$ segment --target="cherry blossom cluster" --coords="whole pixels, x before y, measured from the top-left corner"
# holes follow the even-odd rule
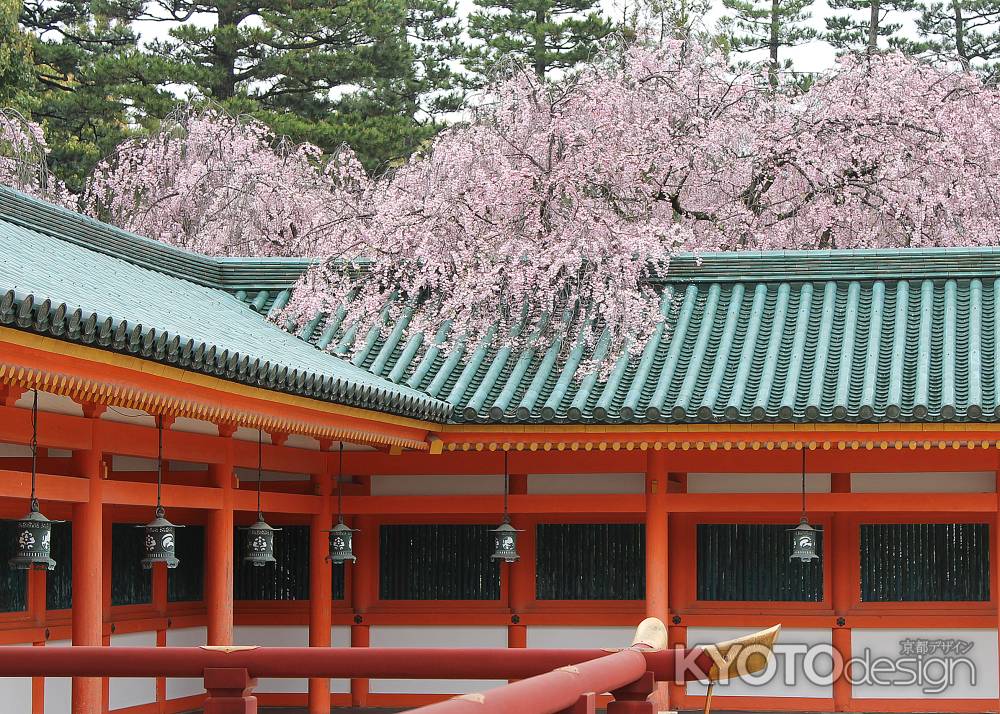
[[[222,111],[185,108],[175,113],[151,136],[128,140],[96,167],[83,198],[84,210],[120,227],[193,251],[216,255],[239,256],[322,256],[328,249],[325,242],[335,234],[341,218],[356,216],[360,207],[347,201],[350,191],[340,190],[341,185],[364,184],[369,180],[349,151],[326,162],[319,148],[309,144],[294,145],[278,139],[266,125],[251,118],[232,116]]]
[[[152,136],[127,142],[95,172],[83,201],[87,210],[118,225],[182,247],[217,255],[311,256],[318,262],[300,281],[278,324],[303,325],[319,311],[338,313],[350,343],[364,345],[369,334],[401,326],[447,352],[522,348],[600,363],[607,356],[636,350],[661,323],[669,302],[656,287],[674,253],[710,251],[1000,244],[998,197],[1000,186],[1000,92],[970,74],[950,72],[892,54],[849,57],[806,90],[772,89],[758,76],[736,74],[720,55],[695,44],[669,43],[620,49],[562,83],[542,83],[530,72],[517,73],[492,90],[471,121],[442,132],[426,149],[390,173],[371,180],[348,148],[324,158],[315,146],[283,143],[259,122],[214,111],[184,110]]]
[[[49,151],[42,128],[38,124],[27,119],[16,110],[0,108],[0,184],[13,187],[24,193],[64,206],[72,205],[75,201],[63,184],[56,179],[48,170],[46,157]]]

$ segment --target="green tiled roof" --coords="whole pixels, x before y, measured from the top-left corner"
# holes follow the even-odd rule
[[[344,404],[434,420],[445,419],[451,410],[446,404],[408,387],[389,382],[334,355],[323,353],[256,315],[214,282],[221,280],[226,287],[239,286],[249,270],[255,285],[266,284],[277,275],[281,285],[298,275],[306,264],[302,261],[215,261],[151,242],[0,188],[0,324],[106,348],[241,382]],[[162,262],[164,270],[150,269]]]
[[[576,373],[587,355],[578,347],[567,354],[476,348],[445,355],[433,346],[434,336],[403,336],[405,325],[397,325],[387,336],[359,335],[335,315],[318,314],[292,336],[279,331],[260,316],[282,308],[308,260],[216,260],[179,251],[0,190],[1,241],[15,236],[22,266],[9,270],[10,252],[5,248],[0,277],[8,283],[20,276],[33,283],[28,291],[58,301],[78,261],[88,263],[89,288],[72,284],[76,301],[112,314],[100,301],[114,301],[116,316],[162,330],[197,338],[295,369],[341,369],[346,383],[371,384],[378,408],[395,411],[392,400],[420,406],[427,418],[473,423],[668,423],[1000,421],[1000,250],[991,248],[780,252],[679,256],[663,279],[665,323],[637,358],[619,358],[607,380]],[[191,311],[185,323],[178,325],[176,310]],[[152,337],[151,356],[158,359],[158,341]],[[0,322],[11,311],[0,304]]]
[[[972,265],[976,256],[955,252],[954,275],[980,272],[982,277],[950,277],[947,269],[933,275],[924,267],[912,270],[921,277],[853,279],[860,260],[878,264],[883,254],[826,256],[833,269],[839,261],[841,278],[801,279],[740,274],[696,281],[685,275],[667,282],[666,322],[636,359],[619,359],[607,380],[574,374],[583,354],[576,349],[565,362],[548,353],[469,350],[446,358],[417,337],[403,341],[398,330],[385,339],[370,337],[350,360],[392,381],[415,388],[454,406],[453,420],[463,422],[527,422],[674,423],[992,421],[1000,418],[1000,349],[1000,270],[985,271]],[[301,333],[302,338],[336,345],[344,339],[344,326],[328,329],[337,321],[324,317]],[[928,256],[939,260],[949,254],[939,250]],[[706,271],[718,270],[706,259]]]

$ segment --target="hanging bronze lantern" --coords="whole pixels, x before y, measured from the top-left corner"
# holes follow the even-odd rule
[[[494,552],[491,556],[491,560],[501,560],[508,563],[514,563],[520,559],[516,549],[516,543],[518,530],[511,525],[508,507],[509,477],[508,460],[508,452],[504,449],[504,484],[503,521],[499,527],[493,530],[495,547]]]
[[[274,555],[274,533],[279,530],[270,526],[264,519],[261,508],[262,456],[262,432],[259,430],[258,451],[257,511],[257,522],[248,527],[239,529],[245,532],[243,544],[243,562],[259,567],[276,562]]]
[[[32,456],[30,510],[25,516],[16,522],[16,532],[13,557],[9,559],[9,566],[16,570],[39,569],[55,570],[56,563],[51,557],[51,521],[40,513],[38,501],[36,497],[37,463],[37,437],[38,393],[36,388],[33,393],[32,412],[32,440],[30,445]]]
[[[338,523],[329,532],[329,540],[327,561],[337,565],[342,565],[348,561],[356,562],[356,557],[353,553],[353,533],[358,531],[345,525],[343,517],[342,498],[343,452],[345,447],[342,440],[339,447],[339,458],[337,482],[338,508]]]
[[[516,542],[518,530],[514,528],[510,525],[509,516],[505,515],[503,523],[497,528],[492,531],[494,534],[495,549],[491,559],[494,560],[502,560],[508,563],[513,563],[519,560],[519,555],[516,549]]]
[[[341,516],[337,524],[329,531],[329,550],[327,560],[335,565],[341,565],[348,561],[355,562],[356,558],[352,550],[353,533],[357,531],[349,527],[344,524]]]
[[[802,515],[798,526],[789,530],[792,538],[792,552],[789,560],[798,560],[802,562],[809,562],[820,557],[817,552],[819,530],[810,526],[806,513],[806,447],[803,445],[802,455],[801,491],[802,503]]]
[[[51,521],[38,511],[38,500],[32,499],[31,510],[21,519],[16,522],[16,538],[14,555],[9,561],[10,567],[17,570],[36,569],[55,570],[56,562],[50,557],[51,549]]]
[[[157,492],[157,503],[152,521],[140,527],[144,529],[144,556],[141,561],[142,569],[151,569],[155,563],[164,562],[168,568],[173,569],[179,565],[179,561],[176,556],[176,528],[180,527],[168,521],[165,517],[165,510],[162,505],[162,466],[163,462],[162,449],[163,432],[162,427],[162,417],[157,417],[158,437]]]
[[[144,556],[141,561],[142,569],[151,569],[156,562],[164,562],[170,570],[179,566],[179,561],[176,557],[176,526],[164,518],[165,512],[162,506],[158,505],[155,511],[153,520],[142,527],[144,531]]]
[[[820,558],[817,552],[817,538],[818,530],[809,525],[807,518],[803,516],[799,524],[796,528],[788,530],[792,535],[792,552],[790,559],[805,562]]]

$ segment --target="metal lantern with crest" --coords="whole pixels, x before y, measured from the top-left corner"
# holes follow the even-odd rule
[[[257,521],[249,527],[239,528],[244,531],[243,552],[242,561],[260,567],[276,562],[274,555],[274,533],[279,530],[269,525],[264,519],[261,507],[262,457],[262,432],[259,431],[258,448],[257,513]]]
[[[508,452],[504,449],[504,486],[503,521],[500,526],[493,530],[494,536],[494,552],[491,556],[491,560],[501,560],[508,563],[513,563],[519,560],[519,555],[516,548],[517,535],[519,531],[511,525],[508,507],[509,477]]]
[[[790,559],[805,562],[820,558],[817,551],[818,530],[809,525],[807,517],[803,516],[798,526],[790,531],[793,541]]]
[[[358,531],[347,526],[344,522],[342,504],[342,492],[343,458],[344,444],[341,440],[339,450],[339,458],[337,484],[338,506],[338,522],[329,532],[329,541],[327,561],[335,565],[342,565],[348,561],[356,562],[356,557],[353,553],[353,534]]]
[[[165,510],[162,505],[162,468],[163,464],[162,447],[163,436],[162,417],[157,417],[158,440],[157,479],[157,503],[152,521],[140,527],[144,529],[143,550],[144,554],[141,563],[143,569],[151,569],[155,563],[164,562],[168,568],[173,569],[179,565],[179,561],[176,555],[176,528],[184,526],[177,526],[165,518]]]
[[[37,465],[37,436],[38,394],[35,388],[32,405],[32,438],[31,447],[32,459],[30,508],[28,513],[16,522],[16,538],[13,555],[9,561],[9,566],[16,570],[39,569],[55,570],[56,563],[51,557],[51,532],[52,522],[41,513],[36,495]]]
[[[791,561],[809,562],[819,558],[818,551],[818,536],[820,530],[811,526],[808,521],[806,513],[806,446],[803,444],[802,456],[801,492],[802,500],[802,513],[799,525],[788,531],[791,535],[792,541],[792,551],[790,557]]]

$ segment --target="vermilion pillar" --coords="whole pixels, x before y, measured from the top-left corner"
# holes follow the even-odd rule
[[[508,565],[502,565],[507,571],[508,601],[512,619],[508,625],[508,647],[523,648],[527,646],[526,637],[526,626],[521,620],[521,615],[532,600],[534,584],[535,550],[535,536],[534,529],[525,519],[523,515],[511,514],[512,524],[516,528],[525,530],[518,539],[519,562]],[[515,495],[527,495],[527,474],[511,474],[510,479],[510,494]]]
[[[234,564],[233,557],[234,501],[233,445],[232,438],[235,428],[222,424],[219,429],[223,442],[224,457],[221,463],[209,465],[210,483],[221,491],[221,507],[208,513],[206,532],[205,595],[207,614],[207,645],[226,646],[233,644],[233,578]]]
[[[76,646],[101,646],[103,642],[103,606],[102,595],[103,576],[102,553],[103,549],[102,454],[96,423],[92,422],[92,448],[74,452],[74,471],[88,481],[89,492],[87,501],[74,504],[72,511],[72,644]],[[72,714],[101,714],[103,707],[103,690],[101,678],[77,677],[72,679]],[[96,420],[104,408],[86,404],[83,412],[87,418]]]
[[[652,450],[647,452],[645,532],[646,572],[646,616],[659,618],[665,624],[669,623],[668,588],[668,538],[667,493],[669,484],[666,453],[662,451]],[[658,710],[666,710],[668,705],[666,685],[662,685],[656,692]]]
[[[352,568],[352,604],[354,612],[354,623],[351,628],[351,647],[368,647],[370,643],[369,625],[367,621],[367,613],[374,602],[378,586],[378,527],[374,520],[369,517],[358,517],[354,525],[359,531],[354,538],[354,550],[357,560],[355,564],[342,566]],[[369,679],[356,678],[351,680],[351,696],[352,706],[362,707],[367,705],[369,690]]]
[[[856,572],[852,565],[851,535],[844,515],[835,515],[832,520],[832,527],[825,546],[830,562],[832,604],[835,615],[835,626],[832,633],[832,645],[840,655],[843,662],[849,661],[852,656],[852,645],[851,624],[846,616],[852,605],[854,596],[853,589],[856,580],[852,573]],[[852,687],[845,673],[833,682],[834,707],[835,711],[847,711],[851,709]],[[851,475],[847,473],[833,473],[831,477],[831,493],[849,493],[851,489]]]
[[[310,527],[310,604],[309,641],[310,647],[327,647],[331,645],[332,609],[332,583],[331,564],[327,562],[328,546],[328,530],[332,527],[331,486],[331,474],[328,469],[325,473],[312,476],[314,491],[321,499],[320,511],[312,516]],[[330,681],[324,678],[309,678],[309,714],[330,714]]]

